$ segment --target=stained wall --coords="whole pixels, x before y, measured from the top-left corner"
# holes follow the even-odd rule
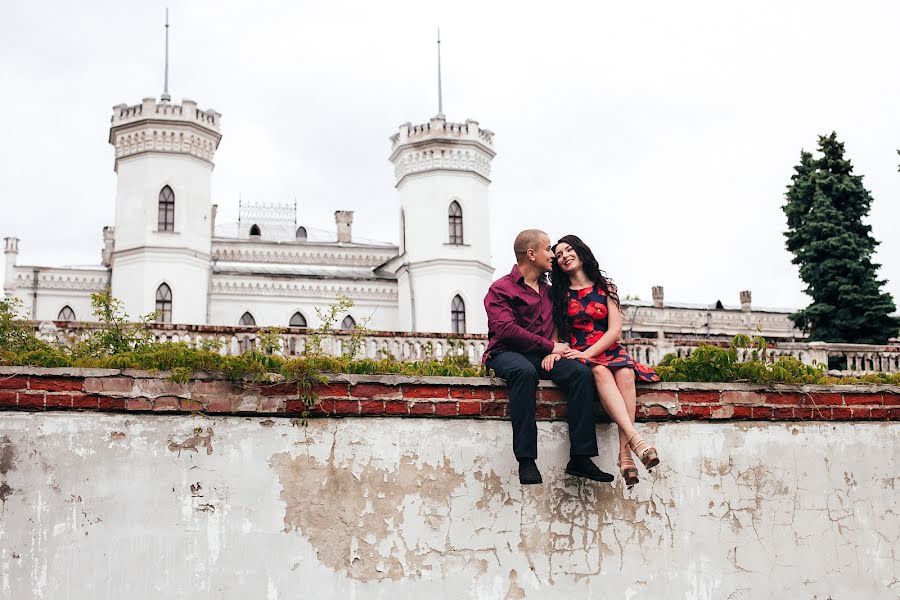
[[[375,417],[311,418],[308,424],[283,416],[126,413],[61,411],[31,412],[0,412],[0,598],[191,598],[391,598],[515,599],[560,598],[896,598],[900,592],[900,501],[897,494],[900,426],[895,422],[684,421],[647,423],[640,426],[661,452],[662,465],[633,488],[582,481],[563,474],[568,447],[565,421],[540,422],[540,460],[544,485],[520,487],[510,449],[510,427],[507,420]],[[615,470],[614,432],[610,424],[598,423],[602,469]]]

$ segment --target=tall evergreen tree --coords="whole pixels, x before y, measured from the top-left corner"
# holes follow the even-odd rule
[[[799,266],[801,279],[808,285],[805,291],[813,300],[807,308],[790,315],[799,328],[808,329],[811,340],[839,342],[883,344],[898,332],[898,320],[890,316],[896,309],[891,294],[880,291],[885,282],[877,278],[879,266],[871,260],[878,243],[871,234],[871,226],[862,222],[871,209],[872,197],[863,185],[863,176],[853,174],[851,162],[844,158],[844,146],[833,131],[829,136],[819,136],[820,158],[803,151],[788,189],[783,209],[787,216],[786,246],[794,255],[792,262]]]

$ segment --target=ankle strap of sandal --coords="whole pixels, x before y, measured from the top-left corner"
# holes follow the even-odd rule
[[[649,447],[649,445],[640,435],[637,431],[627,439],[627,443],[634,451],[634,452],[639,454],[639,448],[644,447]],[[636,443],[632,443],[632,440],[636,437],[639,439]]]
[[[628,449],[618,452],[618,459],[619,465],[628,465],[635,466],[632,456],[632,452]]]

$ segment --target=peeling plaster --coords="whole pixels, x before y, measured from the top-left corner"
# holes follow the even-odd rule
[[[311,419],[308,427],[293,427],[288,419],[218,418],[48,414],[6,414],[0,425],[0,478],[14,490],[0,507],[0,597],[57,599],[76,589],[84,597],[203,599],[274,598],[459,599],[584,598],[589,597],[743,599],[771,596],[813,598],[894,598],[900,590],[900,500],[896,495],[899,424],[773,424],[742,428],[730,423],[668,423],[641,427],[660,451],[663,463],[634,488],[582,481],[563,474],[568,448],[565,423],[540,423],[540,464],[546,484],[524,487],[517,483],[508,422],[399,419]],[[600,468],[614,470],[615,429],[599,424]],[[111,443],[110,432],[126,432],[127,442]]]
[[[205,447],[207,456],[213,453],[212,440],[214,433],[211,427],[206,427],[206,435],[201,435],[203,429],[199,427],[195,427],[191,435],[181,442],[170,441],[167,449],[171,452],[176,453],[180,456],[182,450],[189,450],[194,452],[198,452],[197,447]]]

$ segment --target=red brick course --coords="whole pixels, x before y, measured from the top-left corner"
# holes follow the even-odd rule
[[[28,379],[23,377],[0,377],[0,390],[12,390],[27,389]]]
[[[41,393],[20,393],[19,396],[18,407],[24,409],[35,409],[40,410],[45,408],[45,394]]]
[[[42,377],[31,377],[29,380],[29,389],[35,390],[56,391],[82,391],[84,380],[80,378],[64,378]]]
[[[372,384],[363,383],[352,386],[352,396],[358,398],[385,399],[401,399],[403,396],[400,386],[391,386],[380,384]]]
[[[170,381],[163,375],[113,371],[107,377],[92,370],[84,376],[53,370],[44,375],[37,369],[28,369],[24,375],[5,366],[6,374],[0,373],[0,410],[82,410],[163,412],[256,415],[300,415],[307,411],[310,417],[368,416],[501,419],[508,417],[508,394],[502,380],[425,378],[333,376],[331,382],[314,387],[317,405],[307,408],[295,383],[253,384],[203,378],[182,385]],[[771,388],[730,384],[662,384],[638,387],[638,420],[650,421],[705,420],[848,421],[900,420],[900,388],[887,386],[820,387],[778,386]],[[560,389],[541,383],[535,412],[539,420],[565,420],[567,413],[566,397]],[[599,403],[594,407],[598,419],[608,420]]]
[[[17,405],[17,397],[18,395],[16,391],[0,391],[0,409],[5,408],[15,408]]]

